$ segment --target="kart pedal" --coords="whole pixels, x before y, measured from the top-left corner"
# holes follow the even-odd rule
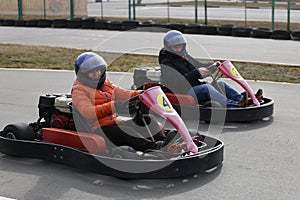
[[[186,144],[182,143],[181,144],[179,143],[174,143],[170,145],[169,145],[167,149],[167,152],[172,153],[181,153],[182,151],[186,151]]]
[[[258,90],[255,95],[255,96],[258,100],[262,99],[263,95],[263,90],[262,89],[258,89]]]

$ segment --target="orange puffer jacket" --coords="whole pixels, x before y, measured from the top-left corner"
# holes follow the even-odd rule
[[[101,126],[109,126],[119,124],[121,120],[117,118],[115,112],[114,101],[123,101],[128,99],[133,96],[140,94],[142,91],[138,90],[136,91],[130,90],[126,90],[115,85],[108,79],[106,79],[101,89],[95,89],[84,85],[77,80],[74,81],[72,92],[72,100],[73,104],[80,113],[84,117],[89,121],[91,126],[94,131]]]

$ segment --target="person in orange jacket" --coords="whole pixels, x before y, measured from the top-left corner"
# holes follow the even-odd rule
[[[147,128],[145,124],[137,123],[137,120],[129,119],[130,120],[125,120],[118,116],[117,112],[128,112],[128,110],[124,110],[126,106],[124,102],[132,97],[140,94],[143,90],[127,90],[113,84],[106,76],[106,71],[107,65],[104,59],[96,53],[90,52],[85,52],[78,56],[75,62],[75,67],[76,79],[73,84],[72,93],[72,104],[87,121],[94,132],[104,137],[108,143],[118,146],[122,146],[125,145],[130,146],[136,150],[144,151],[148,149],[160,149],[163,145],[165,137],[161,127],[155,119],[154,117],[146,117]],[[148,127],[151,131],[152,135],[151,137],[147,131]]]

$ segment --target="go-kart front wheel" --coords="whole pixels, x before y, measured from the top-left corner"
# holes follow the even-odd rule
[[[32,127],[25,123],[19,123],[15,124],[10,124],[5,127],[1,133],[1,136],[4,137],[17,140],[33,140],[34,138],[34,133]]]

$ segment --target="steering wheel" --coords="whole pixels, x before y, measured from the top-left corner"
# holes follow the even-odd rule
[[[218,66],[221,64],[217,63],[213,63],[213,64],[207,67],[205,67],[209,70],[208,75],[209,76],[212,78],[212,82],[211,84],[216,82],[224,75],[218,70]]]
[[[126,106],[126,110],[130,111],[129,112],[130,117],[135,118],[140,116],[141,115],[145,114],[149,114],[149,109],[139,98],[140,95],[137,95],[130,98],[124,102],[123,102]]]

